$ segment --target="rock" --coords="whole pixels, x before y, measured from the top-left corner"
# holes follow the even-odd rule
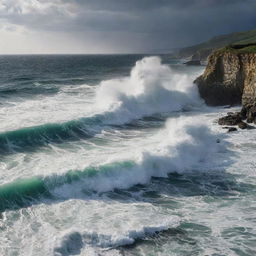
[[[214,106],[221,105],[232,105],[243,104],[243,106],[252,105],[256,102],[256,52],[250,52],[240,49],[236,49],[231,46],[216,51],[209,56],[207,66],[204,73],[194,81],[197,84],[201,97],[205,100],[206,104]]]
[[[221,125],[233,126],[237,124],[240,129],[252,129],[256,128],[247,123],[252,123],[256,124],[256,43],[246,45],[238,45],[228,46],[212,53],[209,57],[207,66],[204,73],[194,81],[197,84],[201,97],[205,100],[206,104],[214,106],[221,105],[233,105],[242,104],[242,110],[238,113],[229,112],[226,116],[219,119],[218,122]],[[246,124],[243,120],[247,120]]]
[[[242,120],[245,120],[247,115],[247,111],[245,107],[242,107],[241,112],[240,110],[240,115]]]
[[[248,124],[246,124],[246,123],[242,121],[238,123],[238,127],[241,129],[247,129],[248,128]]]
[[[228,132],[232,132],[237,131],[237,128],[233,127],[229,127]]]
[[[226,125],[231,126],[238,125],[241,121],[242,123],[242,120],[239,114],[232,114],[234,115],[230,115],[220,118],[219,117],[218,124],[221,125]]]
[[[248,125],[247,123],[247,129],[255,129],[255,127],[251,125]]]
[[[200,66],[201,65],[201,61],[199,60],[191,60],[186,62],[183,64],[189,65],[193,65]]]
[[[256,123],[256,103],[252,105],[249,105],[243,106],[241,111],[240,114],[243,120],[246,119],[247,122],[250,123]]]
[[[233,127],[230,127],[226,126],[221,128],[225,129],[229,130],[227,131],[230,132],[237,131],[237,128]]]
[[[252,117],[248,117],[246,120],[247,123],[253,123],[253,121],[254,121]]]
[[[234,131],[233,127],[228,127],[231,126],[236,126],[236,125],[241,129],[254,129],[254,127],[250,125],[249,125],[243,121],[242,120],[241,113],[237,112],[239,113],[228,113],[228,115],[223,117],[219,118],[218,123],[220,125],[228,125],[222,128],[224,129],[228,129],[229,133],[231,131]],[[237,130],[236,127],[235,129]]]

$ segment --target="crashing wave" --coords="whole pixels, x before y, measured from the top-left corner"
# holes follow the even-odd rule
[[[156,57],[148,57],[136,62],[131,72],[130,76],[119,79],[109,80],[101,82],[97,90],[95,104],[92,109],[96,109],[98,114],[82,118],[61,123],[48,123],[40,125],[22,128],[11,131],[7,131],[0,133],[0,152],[4,153],[6,152],[21,151],[26,147],[40,146],[51,143],[60,143],[66,140],[89,138],[102,131],[105,125],[119,125],[131,122],[133,120],[162,113],[186,110],[201,104],[196,87],[192,84],[193,79],[188,75],[175,72],[169,66],[161,64],[160,58]]]
[[[54,175],[43,177],[35,177],[25,180],[18,181],[8,184],[0,186],[0,208],[2,211],[14,204],[22,205],[23,199],[30,200],[38,199],[43,196],[52,195],[63,198],[71,198],[86,191],[103,192],[110,191],[114,189],[126,189],[137,184],[145,184],[149,182],[152,177],[167,177],[169,173],[175,172],[178,173],[190,172],[196,170],[213,168],[215,159],[213,156],[222,151],[225,146],[220,143],[216,143],[217,137],[208,128],[201,123],[197,123],[191,118],[184,118],[176,120],[170,119],[167,123],[165,128],[159,134],[161,142],[158,147],[151,150],[146,150],[140,153],[135,160],[126,160],[98,166],[88,167],[83,170],[73,170],[61,175]]]

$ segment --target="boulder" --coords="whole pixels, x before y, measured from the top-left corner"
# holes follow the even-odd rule
[[[248,124],[246,124],[246,123],[242,121],[238,123],[238,127],[241,129],[247,129],[248,128]]]
[[[227,114],[229,115],[219,118],[218,123],[220,125],[227,125],[222,128],[224,129],[228,129],[229,133],[231,131],[235,131],[234,129],[230,129],[234,127],[228,127],[231,126],[237,126],[241,129],[253,129],[256,127],[247,124],[246,122],[242,121],[242,116],[240,112],[233,113],[231,112]],[[237,130],[236,127],[235,129]]]
[[[219,118],[218,123],[220,125],[224,125],[233,126],[238,125],[241,121],[242,123],[242,120],[240,114],[231,114],[233,115],[228,115],[221,118]]]
[[[228,130],[228,132],[232,132],[237,131],[237,128],[233,127],[229,127]]]

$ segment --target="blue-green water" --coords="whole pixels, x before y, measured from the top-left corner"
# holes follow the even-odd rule
[[[170,255],[256,255],[256,211],[255,143],[256,131],[250,130],[228,134],[215,123],[219,115],[230,110],[218,108],[207,108],[199,96],[193,81],[203,71],[203,67],[187,67],[165,55],[158,57],[138,55],[51,55],[47,56],[0,56],[0,214],[0,255],[155,255],[159,256]]]

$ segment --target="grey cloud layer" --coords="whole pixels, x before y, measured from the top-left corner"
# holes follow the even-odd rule
[[[0,0],[0,20],[8,24],[21,25],[29,30],[63,32],[82,39],[94,35],[97,40],[101,38],[115,45],[118,41],[130,50],[140,47],[146,49],[164,49],[182,46],[198,42],[214,35],[240,30],[253,29],[256,24],[256,0],[72,0]],[[130,44],[125,41],[130,39]]]

